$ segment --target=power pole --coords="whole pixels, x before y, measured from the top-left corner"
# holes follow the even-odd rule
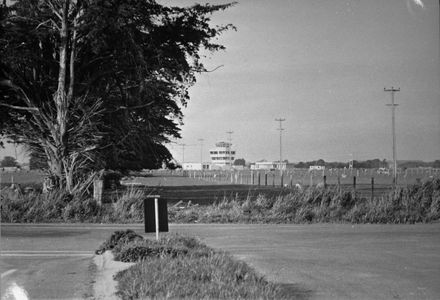
[[[231,154],[232,138],[233,131],[227,131],[226,133],[229,135],[228,140],[229,141],[228,148],[228,163],[232,169]]]
[[[183,170],[184,158],[185,158],[184,153],[185,148],[186,144],[183,143],[179,145],[182,146],[182,168]]]
[[[200,159],[202,171],[203,169],[203,143],[204,139],[201,138],[197,140],[200,142]]]
[[[394,95],[395,93],[400,91],[400,88],[397,88],[391,87],[391,89],[384,88],[385,93],[386,92],[390,92],[391,94],[391,104],[386,105],[391,107],[392,117],[392,128],[393,148],[393,166],[394,164],[393,173],[393,184],[396,185],[397,183],[397,170],[396,149],[396,144],[395,123],[395,109],[398,104],[395,104],[394,99]]]
[[[282,122],[286,120],[283,118],[277,118],[279,119],[275,119],[275,121],[279,122],[279,127],[280,128],[276,129],[280,131],[280,145],[279,150],[280,148],[279,156],[280,154],[280,158],[279,162],[280,162],[279,166],[280,170],[282,169],[281,165],[282,161],[282,130],[283,132],[284,128],[282,128]]]

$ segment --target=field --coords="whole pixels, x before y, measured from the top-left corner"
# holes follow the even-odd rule
[[[324,176],[328,186],[339,186],[341,190],[351,190],[355,188],[357,193],[362,197],[378,196],[392,190],[392,175],[378,174],[376,170],[371,169],[355,170],[334,169],[310,172],[304,169],[298,169],[281,173],[277,171],[258,171],[244,170],[232,172],[228,171],[153,171],[145,177],[133,177],[123,181],[128,186],[132,185],[137,189],[145,189],[150,194],[159,194],[171,204],[181,201],[186,202],[190,201],[194,204],[206,205],[226,199],[234,200],[254,199],[261,194],[269,198],[284,195],[291,192],[291,188],[297,185],[306,188],[311,185],[323,184]],[[38,171],[0,172],[0,186],[16,183],[25,185],[34,183],[38,184],[42,183],[44,174]],[[418,180],[422,181],[440,173],[438,169],[408,169],[398,175],[398,186],[405,186],[415,184]],[[120,193],[120,191],[107,191],[106,195],[110,197],[114,194]],[[372,178],[374,178],[374,185],[372,190]]]
[[[2,219],[8,222],[55,222],[53,221],[116,223],[139,222],[143,220],[143,203],[147,195],[159,195],[168,202],[169,221],[177,223],[226,223],[233,222],[258,223],[271,222],[275,223],[334,222],[369,223],[403,223],[426,222],[438,220],[440,215],[440,178],[435,175],[430,175],[420,180],[421,184],[413,184],[393,189],[391,184],[353,184],[345,183],[340,179],[347,179],[348,175],[339,179],[339,184],[332,184],[327,181],[327,187],[319,181],[310,188],[306,185],[302,186],[278,185],[273,180],[272,185],[240,184],[218,180],[221,176],[211,176],[202,173],[200,179],[185,172],[159,172],[150,173],[132,173],[136,176],[122,178],[123,185],[118,187],[112,184],[114,189],[104,190],[103,199],[97,200],[88,195],[77,195],[55,190],[48,193],[38,193],[40,184],[31,184],[37,193],[25,188],[1,189]],[[360,172],[350,179],[362,178]],[[238,173],[233,178],[246,178]]]
[[[9,185],[13,183],[19,184],[23,184],[42,183],[43,181],[44,173],[40,171],[20,171],[10,172],[2,171],[0,168],[0,186],[7,185]]]
[[[150,177],[136,177],[129,181],[144,186],[152,194],[158,194],[167,199],[170,204],[180,201],[190,201],[195,204],[208,204],[225,199],[243,200],[249,197],[254,200],[260,193],[268,198],[287,194],[291,192],[291,188],[298,184],[304,189],[312,185],[322,184],[326,175],[326,185],[331,186],[339,186],[343,190],[351,190],[355,188],[357,193],[362,197],[378,196],[391,190],[393,179],[391,175],[378,174],[376,170],[330,170],[309,172],[308,170],[283,171],[282,178],[279,171],[259,171],[243,170],[234,172],[226,171],[202,171],[166,172],[153,172]],[[440,170],[409,169],[399,174],[398,185],[403,187],[417,183],[438,174]],[[374,185],[372,191],[372,178],[374,178]]]

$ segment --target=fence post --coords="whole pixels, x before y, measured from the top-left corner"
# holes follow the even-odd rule
[[[93,185],[94,189],[93,190],[93,199],[97,201],[99,205],[102,205],[103,184],[103,180],[94,180]]]
[[[266,187],[268,182],[266,181],[268,181],[267,178],[267,176],[268,178],[267,173],[265,173],[265,185]]]
[[[371,180],[371,200],[374,200],[374,177],[372,177]]]
[[[341,192],[341,184],[340,177],[338,174],[337,181],[337,185],[339,193]]]
[[[283,181],[283,173],[281,173],[280,182],[280,186],[283,187],[284,186]]]
[[[293,186],[293,176],[294,175],[290,174],[290,188],[294,187]]]
[[[311,172],[310,175],[310,187],[314,186],[313,185],[313,172]]]
[[[356,176],[353,176],[353,188],[355,191],[356,187]]]
[[[254,185],[254,174],[252,170],[251,173],[251,185]]]
[[[325,174],[323,177],[324,188],[326,189],[327,187],[327,178]]]
[[[275,173],[272,174],[272,180],[273,178],[272,183],[273,188],[275,185]]]

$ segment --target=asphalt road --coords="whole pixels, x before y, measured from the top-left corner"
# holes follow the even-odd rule
[[[248,263],[270,280],[286,284],[298,298],[313,299],[440,299],[440,223],[419,225],[366,225],[330,224],[302,225],[171,225],[169,230],[198,237],[211,247],[225,250]],[[81,224],[15,225],[1,224],[1,254],[2,294],[15,283],[27,291],[30,299],[64,299],[85,298],[90,295],[90,287],[93,282],[93,269],[91,263],[94,249],[115,230],[130,228],[142,233],[142,225],[97,225]]]

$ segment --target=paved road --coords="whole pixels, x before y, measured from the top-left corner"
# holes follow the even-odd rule
[[[217,225],[207,230],[201,226],[181,226],[178,231],[200,236],[210,246],[224,249],[249,263],[271,280],[288,284],[304,297],[314,299],[440,299],[440,223],[423,225],[356,225],[342,224],[288,225]]]
[[[3,297],[12,286],[17,285],[26,291],[30,299],[80,299],[87,298],[92,295],[93,279],[93,268],[92,259],[96,248],[116,230],[136,227],[140,233],[142,226],[138,225],[121,225],[115,226],[80,224],[1,224],[1,260],[0,265],[1,277],[1,293]]]
[[[332,224],[298,225],[170,225],[171,231],[197,236],[210,246],[228,251],[237,257],[246,261],[269,279],[286,284],[299,298],[322,299],[440,299],[440,223],[421,225],[345,225]],[[93,279],[93,272],[89,268],[94,249],[116,229],[131,228],[142,234],[142,225],[69,225],[51,224],[49,225],[1,225],[1,252],[2,293],[14,282],[26,289],[31,298],[80,298],[90,294],[90,285]]]

